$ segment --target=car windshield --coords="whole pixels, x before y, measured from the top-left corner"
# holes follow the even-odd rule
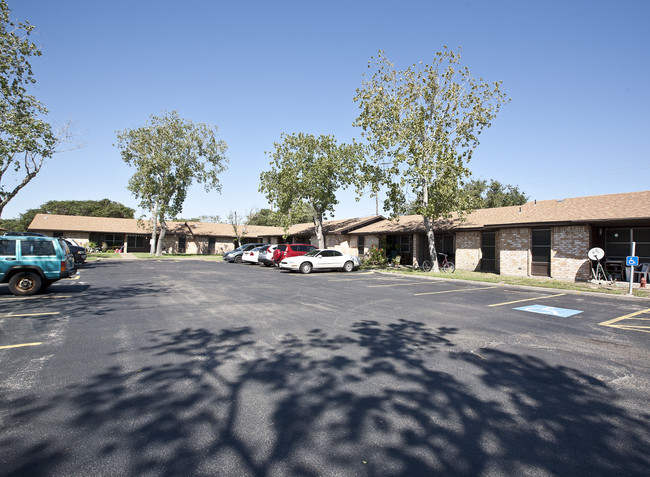
[[[305,254],[305,256],[314,256],[321,252],[321,250],[319,249],[313,249]]]

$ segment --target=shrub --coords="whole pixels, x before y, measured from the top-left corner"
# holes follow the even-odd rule
[[[367,253],[365,263],[368,265],[378,266],[382,266],[386,264],[387,260],[385,254],[385,250],[381,248],[377,248],[374,244]]]

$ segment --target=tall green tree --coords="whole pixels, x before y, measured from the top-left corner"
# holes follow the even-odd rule
[[[40,171],[46,159],[50,157],[56,152],[59,145],[69,139],[69,126],[65,126],[58,132],[54,132],[50,124],[41,118],[47,114],[47,109],[27,90],[35,81],[30,63],[30,57],[41,56],[41,51],[29,39],[34,27],[27,22],[14,23],[10,18],[10,10],[5,0],[0,0],[0,218],[4,208]]]
[[[525,204],[529,197],[517,186],[505,185],[496,180],[492,179],[489,181],[479,179],[473,180],[465,184],[463,188],[469,196],[475,209],[512,206]]]
[[[156,255],[162,255],[162,245],[166,230],[166,219],[180,214],[189,188],[194,182],[203,184],[206,191],[213,190],[221,191],[221,186],[218,177],[227,167],[228,160],[225,155],[227,144],[216,137],[218,131],[217,127],[182,119],[175,110],[160,116],[152,115],[145,126],[134,129],[127,129],[117,133],[117,146],[121,151],[122,158],[126,163],[135,168],[135,174],[129,179],[128,188],[140,202],[140,206],[151,211],[152,232],[151,251],[152,256],[157,239]],[[160,233],[157,238],[158,221],[160,225]]]
[[[368,141],[371,152],[368,156],[369,165],[364,168],[365,182],[375,186],[378,176],[388,195],[383,207],[394,216],[402,215],[408,202],[408,195],[419,198],[415,213],[423,215],[431,257],[436,258],[433,224],[437,219],[450,217],[453,212],[463,214],[471,209],[471,204],[461,187],[469,172],[467,165],[479,143],[479,134],[491,125],[500,108],[507,100],[501,89],[501,82],[488,83],[471,75],[468,68],[460,64],[460,54],[446,48],[436,54],[430,65],[417,64],[399,72],[380,50],[377,58],[372,58],[368,66],[372,74],[357,91],[355,98],[361,111],[354,125],[363,128],[362,136]],[[434,258],[434,271],[438,271],[437,262]]]
[[[282,134],[282,141],[274,144],[275,150],[269,154],[272,159],[271,170],[261,173],[260,192],[264,193],[270,204],[276,207],[282,218],[281,226],[287,228],[297,222],[298,216],[296,211],[304,200],[314,209],[313,222],[319,248],[324,248],[324,239],[322,226],[325,216],[334,214],[334,208],[337,203],[336,194],[337,190],[350,186],[353,182],[362,152],[362,147],[356,143],[339,145],[333,136],[323,135],[318,137],[308,134]]]
[[[286,217],[278,211],[274,211],[268,208],[264,208],[252,212],[249,216],[248,221],[248,225],[273,226],[282,226],[283,223],[287,222]],[[295,204],[291,211],[294,223],[304,223],[311,222],[315,214],[313,207],[303,200],[302,202]]]
[[[75,200],[63,201],[49,201],[37,208],[29,209],[25,212],[15,219],[6,219],[0,220],[0,225],[8,230],[17,231],[27,231],[29,225],[37,214],[41,213],[46,214],[53,214],[79,216],[127,218],[133,219],[135,215],[135,210],[120,203],[107,199],[103,199],[98,201],[93,200],[79,201]]]

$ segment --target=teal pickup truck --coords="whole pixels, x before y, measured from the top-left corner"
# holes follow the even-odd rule
[[[8,283],[10,292],[16,295],[32,295],[49,286],[55,281],[72,276],[77,272],[74,262],[74,257],[63,239],[50,237],[24,236],[0,236],[0,283]]]

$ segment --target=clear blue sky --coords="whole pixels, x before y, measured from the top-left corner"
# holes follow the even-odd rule
[[[469,167],[476,177],[519,186],[532,199],[538,200],[650,190],[650,43],[650,1],[434,1],[285,1],[127,0],[8,0],[13,19],[30,21],[38,29],[32,40],[42,48],[43,56],[32,61],[37,82],[34,92],[49,110],[50,121],[72,121],[86,147],[56,155],[4,210],[3,218],[14,217],[49,200],[81,200],[109,198],[136,209],[138,203],[125,188],[133,171],[123,163],[115,144],[115,131],[143,126],[151,114],[174,110],[194,121],[218,125],[221,137],[229,144],[230,169],[221,176],[223,193],[205,193],[202,187],[191,189],[182,216],[221,215],[268,206],[258,189],[259,173],[268,168],[268,152],[284,131],[334,135],[342,143],[360,135],[351,125],[359,111],[353,99],[371,56],[381,49],[400,70],[418,61],[428,63],[442,46],[462,47],[464,62],[474,75],[489,81],[502,80],[511,101],[485,133]],[[368,196],[356,203],[353,192],[341,192],[335,218],[371,215],[375,213],[375,200]]]

